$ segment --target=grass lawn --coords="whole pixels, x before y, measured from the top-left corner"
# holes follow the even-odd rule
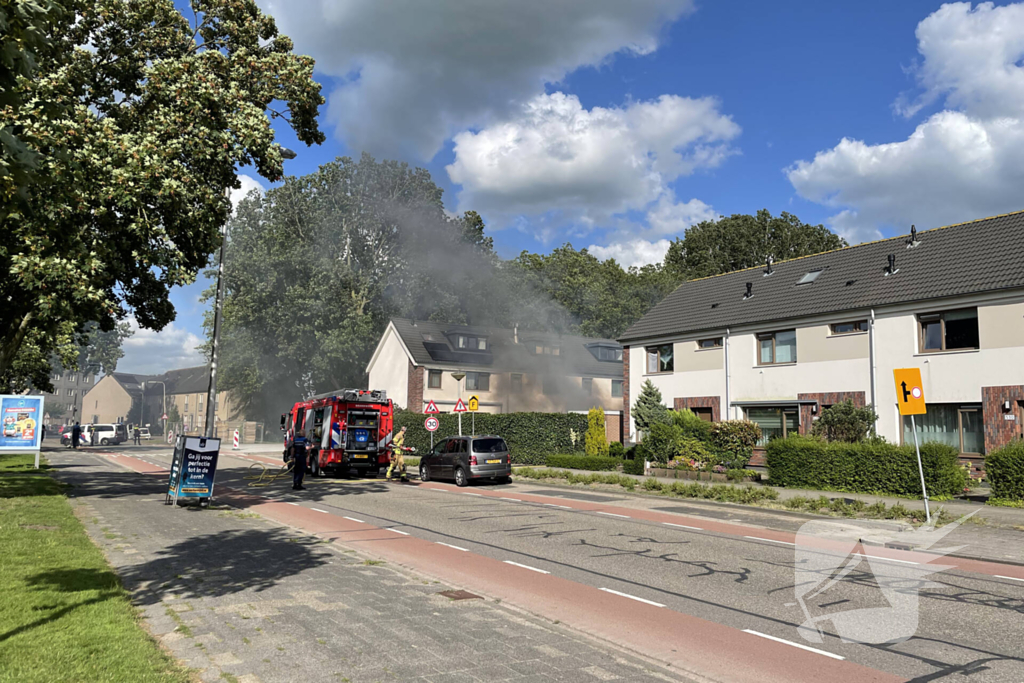
[[[190,675],[163,652],[138,623],[138,617],[118,579],[75,516],[59,482],[33,468],[32,454],[0,454],[0,681],[35,682],[94,681],[184,683],[191,680]]]

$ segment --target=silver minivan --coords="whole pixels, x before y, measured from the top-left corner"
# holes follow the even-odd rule
[[[428,481],[432,479],[454,479],[457,486],[466,486],[470,479],[492,479],[500,483],[509,483],[511,479],[511,457],[506,443],[503,438],[493,435],[479,435],[475,436],[448,437],[436,444],[433,450],[421,457],[419,473],[421,481]]]

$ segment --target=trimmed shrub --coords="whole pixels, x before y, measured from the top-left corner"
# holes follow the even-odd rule
[[[610,457],[622,459],[626,457],[626,451],[622,443],[617,441],[609,442],[609,450],[608,455]]]
[[[642,456],[631,460],[625,460],[622,462],[624,474],[639,475],[644,475],[644,468],[645,460]]]
[[[693,463],[694,469],[707,469],[716,464],[719,459],[715,453],[708,447],[706,443],[689,436],[681,436],[677,442],[676,446],[675,457]]]
[[[823,411],[812,427],[812,433],[829,441],[856,442],[864,441],[878,417],[871,406],[856,407],[850,399],[834,405]]]
[[[504,438],[509,447],[513,463],[543,465],[549,454],[570,453],[578,452],[570,437],[570,430],[583,435],[587,429],[587,416],[582,414],[542,413],[477,413],[476,418],[476,434],[494,434]],[[414,447],[421,453],[429,450],[430,434],[424,427],[425,415],[408,411],[396,412],[393,425],[396,431],[403,426],[408,427],[405,444]],[[439,428],[434,434],[435,443],[442,438],[458,435],[458,417],[454,414],[436,415],[440,422]],[[470,417],[463,418],[463,434],[470,434]]]
[[[1017,440],[988,454],[985,459],[985,474],[990,484],[993,498],[1003,501],[1024,501],[1024,440]]]
[[[681,429],[673,424],[655,423],[642,443],[643,447],[647,452],[650,459],[664,465],[678,453],[679,445],[683,437]]]
[[[709,442],[712,423],[704,420],[691,411],[685,409],[671,412],[675,425],[681,428],[684,436],[691,437],[702,441]]]
[[[557,467],[593,471],[615,471],[622,462],[620,459],[608,457],[577,455],[549,455],[546,462],[548,467]]]
[[[587,456],[608,456],[608,446],[605,428],[605,417],[603,409],[595,407],[588,412],[588,428],[585,437],[585,451]]]
[[[761,436],[761,430],[755,423],[745,420],[730,420],[711,424],[709,442],[712,448],[720,454],[719,463],[730,469],[745,469],[752,455],[753,448]]]
[[[920,481],[914,446],[898,446],[877,440],[862,443],[826,442],[817,439],[796,436],[770,441],[766,449],[766,461],[772,486],[919,497],[921,493]],[[921,445],[921,454],[930,498],[949,497],[960,494],[966,484],[966,474],[959,464],[959,454],[955,448],[934,441]]]

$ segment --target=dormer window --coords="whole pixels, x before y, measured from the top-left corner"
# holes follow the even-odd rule
[[[481,337],[462,335],[456,335],[456,345],[458,349],[473,350],[487,350],[487,340],[485,337]]]
[[[560,356],[560,347],[556,346],[552,346],[540,344],[535,344],[535,355],[549,355]]]

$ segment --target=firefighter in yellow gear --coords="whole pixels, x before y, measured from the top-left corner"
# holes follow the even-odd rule
[[[386,473],[386,481],[392,481],[393,477],[393,473],[397,470],[400,476],[400,479],[403,483],[408,481],[404,459],[403,449],[405,436],[407,429],[404,425],[396,436],[394,436],[392,442],[392,451],[390,465]]]

